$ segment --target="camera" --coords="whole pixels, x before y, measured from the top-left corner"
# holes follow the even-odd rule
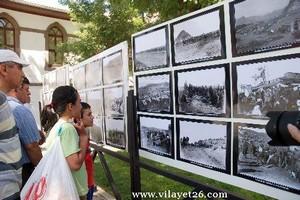
[[[293,145],[300,146],[300,143],[294,139],[293,139],[288,130],[287,126],[288,124],[292,124],[299,128],[300,130],[300,111],[270,111],[265,115],[270,118],[270,120],[267,124],[266,127],[266,131],[269,137],[273,140],[267,143],[272,146],[291,146]]]

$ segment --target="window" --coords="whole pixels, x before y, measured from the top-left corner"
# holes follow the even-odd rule
[[[15,51],[18,52],[19,52],[19,39],[20,31],[19,27],[17,23],[12,17],[5,13],[0,13],[0,48],[10,49]]]

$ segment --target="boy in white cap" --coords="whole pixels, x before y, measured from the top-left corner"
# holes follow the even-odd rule
[[[20,87],[24,73],[22,68],[29,65],[29,63],[19,57],[14,51],[6,49],[0,49],[0,199],[19,199],[20,188],[22,181],[21,175],[22,171],[21,158],[21,149],[20,142],[14,118],[12,112],[11,108],[8,103],[6,97],[7,93],[12,89]]]

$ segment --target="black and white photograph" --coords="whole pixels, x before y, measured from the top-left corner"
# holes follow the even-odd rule
[[[114,87],[104,88],[104,108],[105,116],[123,116],[124,114],[124,103],[123,90],[123,86],[116,86],[118,87]]]
[[[123,68],[122,51],[120,51],[103,58],[103,79],[104,85],[112,84],[116,83],[121,82],[124,80],[123,73]]]
[[[155,117],[140,115],[139,118],[139,124],[140,148],[149,152],[168,157],[174,158],[174,144],[173,125],[173,121],[171,118],[163,117]]]
[[[56,83],[57,81],[56,87],[67,85],[68,85],[67,76],[68,71],[66,70],[69,69],[65,67],[61,67],[57,69],[56,72]]]
[[[90,139],[95,142],[98,143],[103,143],[104,140],[103,139],[105,130],[104,127],[104,118],[100,117],[95,117],[93,120],[93,125],[94,126],[90,127]]]
[[[50,81],[49,83],[50,79],[49,81],[49,75],[51,74],[48,73],[44,75],[43,76],[43,92],[45,93],[50,91]]]
[[[49,77],[49,91],[54,91],[56,89],[57,85],[57,81],[56,70],[55,71],[51,71],[49,74],[48,79]]]
[[[105,117],[105,132],[106,144],[110,145],[115,147],[124,149],[125,148],[126,140],[126,135],[125,131],[124,118],[117,118]]]
[[[76,67],[73,71],[73,85],[75,89],[80,90],[85,89],[86,87],[85,80],[86,82],[85,65],[81,65],[83,66]]]
[[[197,120],[193,120],[177,119],[177,128],[178,140],[177,149],[178,159],[184,161],[203,167],[229,173],[230,169],[230,125],[225,122],[218,122]]]
[[[245,178],[293,192],[300,194],[300,167],[300,146],[290,146],[286,147],[280,146],[271,146],[267,143],[271,140],[267,134],[263,125],[243,124],[237,123],[234,127],[235,134],[234,147],[234,174]]]
[[[137,106],[139,111],[153,112],[164,113],[168,113],[172,112],[172,103],[171,82],[170,83],[171,79],[170,73],[157,73],[159,74],[145,75],[141,76],[137,76],[137,98],[138,104]]]
[[[155,29],[141,34],[142,35],[134,36],[133,39],[134,63],[134,71],[142,71],[160,68],[164,68],[169,66],[168,43],[168,35],[167,28],[165,25],[164,27]]]
[[[235,94],[234,98],[234,113],[235,117],[256,118],[267,118],[265,114],[269,111],[298,111],[300,107],[297,103],[300,98],[300,70],[299,65],[300,59],[299,55],[289,56],[279,57],[275,59],[262,59],[253,61],[249,61],[237,63],[233,63],[233,86],[234,84],[233,93]]]
[[[85,91],[78,91],[79,95],[81,99],[81,102],[87,102],[87,98],[86,93]]]
[[[224,32],[223,11],[223,7],[219,7],[204,13],[198,14],[182,20],[171,25],[172,49],[172,59],[173,65],[192,63],[201,61],[212,60],[218,59],[225,58],[225,37]]]
[[[230,91],[229,82],[229,69],[228,65],[219,65],[219,66],[200,68],[185,70],[177,71],[175,75],[177,84],[176,106],[176,111],[181,114],[203,115],[212,116],[219,116],[230,117],[230,96],[229,89]]]
[[[86,101],[91,107],[92,112],[95,117],[100,116],[104,116],[103,103],[103,90],[101,89],[96,89],[98,90],[94,90],[86,92]]]
[[[102,85],[102,72],[101,61],[102,60],[99,59],[95,60],[86,65],[86,88],[91,88],[96,87]]]
[[[236,56],[251,54],[280,49],[289,48],[300,46],[300,4],[299,0],[237,0],[230,3],[231,25],[232,31],[233,55]]]

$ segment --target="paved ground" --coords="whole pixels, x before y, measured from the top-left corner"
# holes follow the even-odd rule
[[[95,192],[94,193],[93,199],[96,200],[115,200],[115,198],[106,192],[101,188],[98,186],[97,187],[97,188]]]

